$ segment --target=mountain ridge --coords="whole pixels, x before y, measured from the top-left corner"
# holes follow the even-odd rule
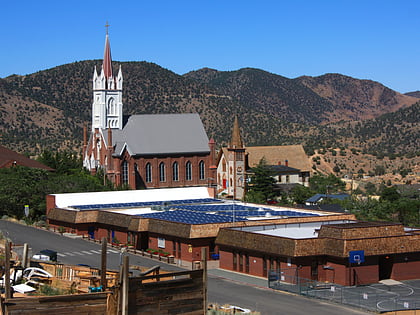
[[[234,116],[239,116],[243,137],[247,145],[262,145],[303,144],[307,147],[323,146],[334,143],[338,145],[348,143],[335,125],[340,122],[357,122],[361,123],[409,107],[419,99],[396,92],[372,80],[361,80],[338,74],[327,74],[316,77],[303,76],[291,79],[259,69],[245,68],[233,71],[220,71],[215,69],[205,68],[179,75],[156,64],[144,62],[113,62],[115,71],[121,64],[124,78],[123,102],[125,114],[198,112],[209,136],[214,137],[219,144],[228,143]],[[23,152],[35,154],[44,148],[80,150],[83,124],[91,122],[92,82],[93,68],[101,68],[101,60],[86,60],[55,67],[24,76],[14,75],[0,80],[0,94],[1,114],[0,129],[3,144]],[[405,153],[413,149],[400,146],[398,152]],[[48,114],[48,125],[44,120]],[[19,128],[11,128],[15,123]]]

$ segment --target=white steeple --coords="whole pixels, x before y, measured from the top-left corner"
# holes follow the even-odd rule
[[[100,75],[98,75],[96,67],[95,66],[93,77],[93,93],[92,116],[92,132],[96,128],[100,128],[104,129],[108,128],[115,129],[122,129],[123,125],[122,105],[122,92],[123,78],[121,68],[120,66],[117,77],[113,77],[112,66],[111,51],[109,42],[108,29],[107,32],[105,41],[104,58]]]

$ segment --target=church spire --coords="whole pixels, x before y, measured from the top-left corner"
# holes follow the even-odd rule
[[[108,21],[105,26],[106,28],[106,36],[104,54],[103,63],[102,67],[103,67],[104,74],[106,79],[108,79],[113,76],[112,71],[112,65],[111,52],[109,40],[108,29],[109,26]]]
[[[230,142],[231,147],[236,148],[241,148],[243,147],[243,143],[241,137],[238,120],[237,116],[235,116],[234,124],[233,126],[231,140],[231,144]]]

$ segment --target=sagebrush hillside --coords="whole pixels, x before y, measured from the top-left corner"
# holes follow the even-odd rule
[[[238,116],[246,145],[304,144],[309,153],[315,149],[342,146],[355,147],[366,153],[389,155],[394,154],[414,154],[418,151],[419,125],[419,105],[410,106],[419,100],[414,97],[397,93],[374,81],[356,79],[338,74],[329,74],[318,77],[304,77],[290,79],[258,69],[246,68],[235,71],[219,71],[206,68],[188,73],[182,76],[152,63],[142,62],[114,62],[114,72],[121,66],[124,78],[124,114],[198,112],[208,133],[220,145],[229,141],[234,115]],[[36,154],[45,149],[61,149],[68,148],[80,150],[83,124],[91,122],[91,83],[94,67],[101,68],[101,60],[94,60],[71,63],[25,76],[11,76],[0,80],[0,129],[3,145],[20,152]]]

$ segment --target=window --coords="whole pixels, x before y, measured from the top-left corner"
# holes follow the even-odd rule
[[[152,167],[150,163],[147,163],[146,166],[146,182],[152,182]]]
[[[173,171],[173,181],[179,181],[179,169],[178,162],[174,162],[172,167]]]
[[[165,248],[165,239],[163,238],[158,237],[158,248]]]
[[[286,175],[286,183],[289,183],[290,181],[290,176],[288,175]]]
[[[223,158],[222,165],[222,171],[225,172],[226,172],[227,164],[226,166],[226,162]]]
[[[115,103],[113,98],[110,98],[108,102],[108,113],[111,115],[115,115]]]
[[[190,161],[189,160],[186,164],[186,180],[190,181],[191,179],[192,181],[192,165]]]
[[[244,152],[236,152],[236,161],[243,161],[244,154],[242,153]]]
[[[123,184],[127,184],[129,183],[128,168],[128,163],[127,161],[123,161],[122,164],[122,182]]]
[[[205,178],[205,165],[204,161],[200,161],[199,164],[199,178],[200,180],[204,180]]]
[[[159,165],[159,178],[160,182],[165,182],[166,180],[165,169],[165,165],[162,161]]]

